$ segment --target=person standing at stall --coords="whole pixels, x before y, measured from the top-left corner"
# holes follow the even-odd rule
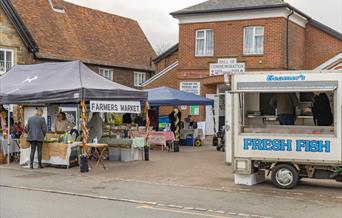
[[[297,97],[295,93],[277,93],[272,97],[270,101],[270,105],[275,109],[277,110],[278,122],[279,120],[280,125],[294,125],[295,123],[295,117],[296,107],[298,106],[299,102]]]
[[[314,93],[313,102],[313,106],[310,108],[306,108],[305,107],[304,112],[312,112],[315,125],[318,126],[331,126],[333,122],[333,116],[331,110],[330,102],[328,96],[324,93]]]
[[[54,131],[57,132],[64,132],[62,133],[70,131],[72,128],[72,124],[67,120],[66,115],[64,112],[60,112],[59,114],[58,112],[57,118],[54,124]]]
[[[97,141],[101,139],[103,134],[103,120],[100,115],[100,113],[95,112],[90,120],[87,125],[88,131],[89,129],[88,142],[93,142],[96,137],[97,139]]]
[[[27,141],[31,144],[30,164],[30,168],[33,169],[33,165],[36,149],[37,147],[38,153],[38,160],[39,168],[43,168],[42,163],[42,148],[45,136],[47,132],[47,127],[46,120],[42,117],[43,115],[43,109],[41,108],[37,108],[36,113],[34,116],[30,117],[27,124],[26,129],[28,133]]]

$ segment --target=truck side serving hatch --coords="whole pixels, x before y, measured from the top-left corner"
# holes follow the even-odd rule
[[[291,82],[287,82],[283,81],[285,82],[237,82],[235,92],[251,92],[256,91],[256,92],[260,91],[265,92],[275,92],[273,91],[282,92],[294,92],[298,91],[300,92],[321,91],[321,92],[328,91],[333,91],[337,89],[338,85],[338,81],[309,81]]]

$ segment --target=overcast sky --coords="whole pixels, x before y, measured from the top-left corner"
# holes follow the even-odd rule
[[[178,42],[178,24],[177,20],[170,16],[169,13],[204,1],[205,0],[66,0],[68,1],[88,7],[97,9],[134,19],[138,21],[151,43],[155,48],[161,46],[172,45]],[[313,18],[342,33],[342,0],[285,0],[289,3]]]

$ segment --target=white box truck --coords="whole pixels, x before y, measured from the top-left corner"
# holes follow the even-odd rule
[[[226,162],[233,164],[236,184],[252,185],[263,181],[265,176],[271,173],[271,178],[274,185],[280,188],[289,189],[295,187],[301,178],[331,179],[342,182],[342,73],[342,69],[333,71],[293,71],[271,72],[250,72],[242,74],[235,74],[231,76],[231,91],[226,93],[226,133],[225,137],[226,149]],[[280,125],[278,121],[277,110],[271,107],[269,103],[273,96],[279,93],[295,94],[299,102],[294,113],[295,121],[294,125]],[[307,109],[313,105],[313,96],[323,93],[328,97],[334,122],[329,126],[317,126],[312,115]]]

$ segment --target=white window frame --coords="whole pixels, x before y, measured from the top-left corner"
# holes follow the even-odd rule
[[[105,68],[99,68],[99,74],[105,78],[109,80],[113,81],[114,77],[114,74],[113,69]]]
[[[198,57],[210,57],[214,56],[214,30],[212,29],[198,29],[200,30],[196,30],[195,41],[195,56]],[[213,48],[211,52],[208,51],[206,46],[207,42],[207,33],[208,31],[212,31],[213,36],[212,37],[212,46]],[[197,49],[198,41],[199,40],[204,40],[204,49],[203,54],[199,54]],[[202,37],[198,37],[198,32],[204,32],[204,36]]]
[[[134,72],[134,86],[138,87],[142,86],[142,85],[146,80],[146,72]]]
[[[1,48],[0,47],[0,51],[3,51],[4,53],[4,71],[1,71],[0,69],[0,75],[4,74],[5,73],[14,66],[15,62],[14,57],[14,51],[13,49]],[[12,61],[9,69],[7,69],[6,64],[7,60],[6,62],[6,54],[7,52],[11,52],[11,57]]]
[[[265,34],[265,30],[264,26],[245,26],[243,30],[243,54],[246,55],[262,55],[264,54],[265,40],[264,38]],[[249,28],[253,28],[253,38],[252,36],[253,51],[249,52],[247,52],[245,38],[246,40],[246,29],[248,29]],[[256,37],[260,37],[261,35],[263,38],[263,44],[262,51],[260,52],[255,52],[257,51],[256,44]],[[256,30],[257,28],[261,28],[263,29],[263,33],[261,34],[256,34]]]

